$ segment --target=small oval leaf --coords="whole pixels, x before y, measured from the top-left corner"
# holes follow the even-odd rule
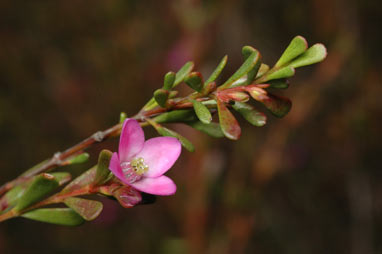
[[[230,139],[235,140],[239,139],[239,138],[241,134],[241,129],[237,121],[233,115],[230,111],[225,105],[223,101],[217,100],[218,112],[221,129],[225,136]]]
[[[261,65],[261,61],[259,60],[251,70],[247,73],[246,84],[251,84],[254,80],[255,79]],[[253,53],[255,53],[257,50],[250,46],[244,46],[242,49],[242,54],[245,60]],[[260,57],[261,59],[261,54]]]
[[[184,80],[185,83],[194,90],[199,92],[202,90],[203,86],[203,80],[202,76],[200,72],[193,72],[189,74]]]
[[[301,55],[290,63],[289,66],[296,68],[313,64],[323,61],[326,57],[327,56],[327,52],[326,48],[323,44],[319,43],[318,43],[309,48],[305,53]]]
[[[267,64],[263,64],[263,62],[260,67],[256,76],[256,78],[259,78],[263,76],[270,68]]]
[[[176,75],[174,72],[170,72],[166,73],[166,74],[164,78],[164,83],[163,87],[164,89],[169,91],[170,90],[171,90],[173,86],[175,81]]]
[[[151,119],[147,118],[146,121],[155,128],[157,132],[163,136],[168,136],[177,138],[181,143],[183,147],[187,149],[188,151],[193,152],[195,149],[192,143],[187,139],[181,135],[176,132],[166,128],[157,123]]]
[[[235,110],[241,114],[248,122],[255,126],[259,126],[257,127],[264,126],[266,123],[266,115],[261,112],[257,110],[251,105],[241,102],[235,102],[232,106]]]
[[[274,116],[278,117],[282,117],[284,116],[290,111],[292,103],[289,99],[281,96],[277,96],[270,93],[269,93],[263,89],[255,86],[251,86],[247,88],[247,90],[253,98],[263,104]]]
[[[85,162],[88,161],[89,157],[90,157],[88,153],[84,152],[86,153],[82,153],[74,157],[69,160],[68,161],[69,164],[80,164]]]
[[[190,61],[183,66],[181,68],[176,74],[176,78],[174,83],[173,86],[174,87],[181,83],[188,74],[191,73],[191,72],[194,67],[194,63]]]
[[[25,218],[42,222],[50,223],[55,224],[67,226],[76,226],[82,224],[85,220],[78,214],[70,208],[42,208],[40,209],[32,210],[32,211],[22,214],[21,216]]]
[[[194,109],[196,114],[200,121],[206,124],[208,124],[211,122],[212,118],[211,114],[208,108],[200,102],[196,100],[191,100],[191,101],[193,104]]]
[[[269,99],[264,101],[263,100],[263,104],[271,111],[271,113],[277,117],[282,117],[286,115],[290,110],[292,105],[292,102],[287,98],[281,96],[277,96],[272,94],[268,94]]]
[[[270,73],[268,75],[264,76],[264,79],[262,79],[262,82],[265,82],[271,80],[286,78],[291,77],[295,74],[295,70],[294,68],[290,66],[287,66]]]
[[[187,139],[178,133],[172,130],[166,128],[162,126],[161,126],[155,130],[159,131],[157,132],[163,136],[168,136],[177,138],[180,142],[184,148],[191,152],[194,152],[195,150],[195,149],[192,143]]]
[[[23,194],[27,187],[27,183],[23,183],[23,184],[16,185],[15,187],[8,191],[5,195],[1,197],[0,202],[0,211],[4,211],[9,209],[16,205],[19,199]]]
[[[189,125],[193,128],[197,130],[205,133],[210,136],[217,138],[221,138],[224,137],[224,133],[222,131],[219,124],[218,123],[212,122],[209,124],[205,124],[199,121],[194,122],[186,123]]]
[[[28,187],[20,198],[16,205],[14,209],[16,211],[20,211],[40,201],[51,193],[59,187],[59,182],[52,174],[44,173],[34,177],[34,179]]]
[[[226,81],[223,85],[218,88],[221,89],[222,89],[230,87],[231,84],[245,75],[254,68],[256,64],[260,61],[260,55],[257,50],[256,51],[250,54],[250,55],[245,61],[239,69]]]
[[[277,80],[272,80],[268,82],[266,83],[268,83],[270,88],[281,89],[285,89],[289,87],[289,83],[288,80],[284,79],[275,79]]]
[[[163,113],[153,118],[154,121],[158,123],[166,123],[181,122],[194,121],[198,119],[194,111],[195,110],[190,110],[187,109],[183,110],[176,110],[168,112]]]
[[[56,181],[58,181],[59,186],[61,186],[65,184],[71,180],[71,174],[67,172],[56,172],[52,173],[49,173],[55,177]]]
[[[283,53],[282,55],[276,64],[275,67],[280,67],[289,62],[306,51],[308,47],[308,44],[305,38],[301,36],[297,36],[292,39],[292,40],[289,45]]]
[[[205,83],[205,85],[215,81],[218,77],[224,68],[227,62],[228,57],[229,56],[225,55],[220,62],[216,68],[210,76]]]
[[[164,108],[165,106],[166,108],[166,103],[168,99],[169,95],[169,91],[168,91],[164,89],[157,89],[154,93],[154,98],[158,105]]]
[[[77,213],[84,219],[88,221],[94,220],[101,212],[103,208],[103,204],[101,202],[97,201],[80,198],[74,197],[70,197],[66,199],[65,198],[64,202],[66,205],[72,209]]]
[[[97,185],[102,184],[107,180],[110,173],[109,166],[110,161],[112,156],[112,152],[108,150],[104,149],[106,150],[102,150],[99,155],[95,178],[93,184]]]
[[[287,98],[280,96],[273,95],[268,93],[267,98],[261,101],[266,108],[275,116],[280,118],[285,116],[290,110],[292,105],[291,101]]]
[[[62,194],[70,192],[84,187],[85,186],[90,185],[94,182],[96,174],[96,166],[95,166],[90,169],[86,171],[82,174],[76,178],[67,185],[65,187],[60,193]]]

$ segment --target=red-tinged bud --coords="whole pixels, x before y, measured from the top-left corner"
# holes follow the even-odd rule
[[[252,98],[258,101],[263,101],[267,99],[268,99],[267,93],[264,89],[254,86],[250,86],[252,87],[247,87],[246,90],[248,91]]]
[[[140,192],[129,186],[124,186],[114,191],[113,195],[118,201],[121,205],[122,207],[126,208],[130,208],[136,205],[141,202],[142,198]]]
[[[247,93],[243,92],[231,92],[233,93],[229,93],[228,96],[229,97],[232,99],[230,100],[242,102],[247,102],[249,99],[249,95]]]
[[[270,84],[257,84],[252,86],[260,88],[266,88],[270,87]]]

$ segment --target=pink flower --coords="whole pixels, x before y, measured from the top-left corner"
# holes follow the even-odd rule
[[[111,159],[109,167],[113,174],[124,183],[140,191],[156,195],[173,195],[176,191],[176,185],[171,179],[163,175],[166,172],[171,168],[180,155],[181,149],[181,144],[176,138],[170,137],[157,137],[145,141],[144,133],[138,122],[133,119],[126,119],[123,125],[120,137],[119,149],[118,153],[114,153]]]

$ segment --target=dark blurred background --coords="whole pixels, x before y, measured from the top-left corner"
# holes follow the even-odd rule
[[[241,46],[252,45],[261,52],[265,63],[273,65],[295,34],[305,36],[310,44],[321,42],[327,46],[329,55],[323,63],[297,70],[297,76],[291,79],[291,87],[283,93],[294,101],[291,113],[281,120],[270,116],[267,126],[256,128],[242,121],[242,138],[236,142],[214,139],[183,126],[175,126],[176,130],[194,142],[196,153],[185,152],[168,175],[176,181],[179,190],[175,196],[158,198],[155,204],[124,209],[113,201],[104,199],[104,213],[95,221],[72,229],[20,219],[13,219],[0,224],[0,253],[273,253],[382,253],[382,224],[381,145],[382,107],[381,22],[382,6],[379,1],[332,0],[248,1],[242,0],[204,1],[192,0],[170,1],[95,0],[81,1],[22,1],[2,0],[0,7],[0,183],[9,181],[31,166],[59,151],[67,148],[95,132],[115,124],[121,111],[134,115],[161,84],[163,76],[169,70],[176,70],[188,60],[195,60],[197,70],[207,76],[226,53],[230,58],[223,75],[226,79],[242,63]],[[118,140],[114,139],[89,150],[93,158],[86,166],[93,165],[101,148],[116,149]],[[82,165],[68,169],[75,175],[83,169]],[[147,129],[147,136],[154,135],[153,130]]]

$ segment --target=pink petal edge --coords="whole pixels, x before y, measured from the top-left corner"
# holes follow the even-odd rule
[[[123,125],[121,132],[119,146],[119,150],[118,152],[120,161],[123,162],[127,161],[131,158],[136,154],[141,151],[145,140],[144,133],[141,127],[138,122],[134,119],[126,119]]]
[[[143,178],[143,179],[133,183],[130,185],[132,186],[136,189],[143,192],[156,195],[160,195],[164,196],[171,195],[175,194],[176,190],[176,186],[174,182],[169,178],[166,176],[159,176],[161,177],[153,178]]]
[[[176,138],[172,137],[158,137],[147,140],[144,144],[142,150],[135,157],[142,157],[147,165],[149,166],[149,170],[143,175],[146,177],[157,177],[162,175],[171,168],[176,161],[180,155],[181,151],[181,143]]]
[[[118,178],[122,181],[125,182],[125,178],[123,174],[122,169],[120,165],[120,161],[119,160],[118,155],[116,152],[114,153],[113,154],[109,164],[109,168],[112,173]]]

